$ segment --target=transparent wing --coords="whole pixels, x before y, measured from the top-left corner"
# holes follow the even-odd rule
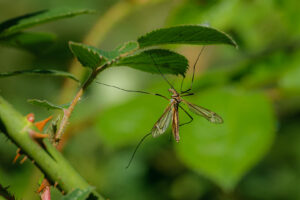
[[[194,104],[188,102],[184,100],[182,101],[185,103],[186,103],[190,110],[191,111],[196,114],[202,116],[212,123],[219,124],[223,123],[223,119],[219,115],[214,112],[200,106],[198,106]]]
[[[169,126],[172,118],[172,108],[171,110],[172,105],[171,103],[165,110],[163,114],[155,124],[152,129],[151,132],[153,136],[153,137],[157,137],[165,132]]]

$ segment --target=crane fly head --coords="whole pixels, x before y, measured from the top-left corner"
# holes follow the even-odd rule
[[[172,94],[172,98],[174,96],[179,96],[179,95],[175,89],[171,88],[167,90]]]

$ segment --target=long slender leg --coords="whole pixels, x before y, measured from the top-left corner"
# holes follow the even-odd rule
[[[149,54],[154,63],[155,66],[162,77],[169,85],[171,88],[175,90],[174,86],[173,86],[163,74],[159,68],[159,67],[155,61],[151,53]]]
[[[163,98],[169,101],[169,99],[163,95],[161,94],[155,93],[145,92],[147,91],[132,90],[124,89],[117,86],[107,84],[96,81],[97,84],[103,85],[117,89],[128,92],[132,92],[146,94],[158,96]]]
[[[181,95],[181,97],[187,96],[191,96],[195,94],[193,93],[189,93]]]
[[[190,121],[180,124],[179,126],[181,126],[191,123],[193,121],[193,117],[181,106],[179,104],[179,106],[185,113],[190,119]]]
[[[130,165],[138,149],[142,143],[148,136],[152,134],[152,132],[149,133],[144,136],[143,137],[139,142],[136,147],[131,157],[127,166],[126,165],[126,169],[129,168]]]
[[[184,75],[181,82],[180,91],[181,94],[183,92],[183,90],[182,90],[185,77]]]
[[[196,65],[201,55],[205,48],[205,46],[203,46],[200,52],[197,57],[196,61],[193,67],[193,71],[192,80],[190,88],[186,90],[181,92],[181,94],[185,93],[191,90],[192,90],[192,88],[194,80],[195,71]]]

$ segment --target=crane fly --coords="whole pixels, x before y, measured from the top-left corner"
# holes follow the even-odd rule
[[[213,123],[219,124],[223,123],[223,119],[217,114],[216,113],[205,108],[194,104],[187,101],[182,98],[184,96],[190,96],[194,94],[192,93],[188,93],[181,95],[173,88],[170,88],[168,91],[172,94],[171,96],[170,103],[164,111],[162,115],[154,125],[150,133],[154,136],[152,137],[157,137],[165,132],[169,126],[172,120],[172,131],[176,142],[180,142],[179,130],[179,126],[181,126],[192,122],[193,118],[192,117],[180,104],[182,102],[187,105],[190,111],[198,115],[203,117],[209,121]],[[190,121],[182,124],[179,124],[179,117],[178,112],[180,107],[190,118]]]
[[[152,93],[144,91],[123,89],[119,87],[95,81],[99,84],[111,87],[128,92],[132,92],[139,93],[154,95],[161,97],[169,101],[169,105],[165,109],[161,116],[154,125],[150,133],[146,134],[140,141],[136,147],[134,151],[127,167],[128,168],[132,161],[134,157],[137,150],[143,141],[151,134],[154,138],[159,136],[166,132],[172,121],[172,132],[176,142],[180,142],[179,127],[190,123],[193,121],[193,117],[179,104],[183,103],[186,104],[190,111],[195,114],[203,117],[210,122],[215,124],[219,124],[223,123],[223,119],[219,115],[212,111],[203,107],[193,104],[182,98],[182,97],[187,96],[191,96],[195,94],[191,92],[194,80],[195,68],[200,56],[204,49],[204,45],[199,53],[193,68],[193,73],[191,85],[189,89],[182,91],[182,89],[184,78],[182,79],[180,93],[176,90],[160,70],[157,64],[151,54],[150,55],[151,58],[158,71],[164,80],[169,84],[170,88],[168,91],[171,93],[171,98],[167,98],[167,97],[161,94],[157,93]],[[181,124],[179,124],[179,108],[184,111],[184,112],[190,119],[189,121]]]

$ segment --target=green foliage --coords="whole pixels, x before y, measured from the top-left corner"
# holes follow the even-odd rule
[[[138,40],[139,44],[141,48],[158,45],[165,44],[186,44],[199,45],[222,44],[227,44],[232,45],[237,47],[236,42],[226,34],[215,29],[209,27],[197,25],[187,25],[185,26],[177,26],[175,27],[158,29],[146,34],[147,35],[141,36]]]
[[[187,59],[183,56],[177,53],[168,50],[160,49],[152,49],[148,50],[142,51],[130,56],[121,59],[114,64],[114,66],[126,66],[143,71],[154,73],[159,73],[159,72],[178,75],[179,74],[183,76],[184,76],[186,71],[188,67],[188,63]]]
[[[120,56],[122,54],[128,53],[132,51],[137,50],[139,47],[137,42],[135,41],[130,41],[128,42],[127,42],[123,44],[122,44],[118,47],[115,49],[119,52]]]
[[[32,32],[34,33],[26,32],[19,32],[21,33],[14,34],[5,38],[5,40],[0,40],[0,44],[14,47],[21,48],[34,52],[34,53],[38,53],[42,51],[49,46],[55,41],[56,37],[56,35],[49,33],[44,33]]]
[[[89,200],[93,200],[93,198],[92,197],[88,198],[94,189],[94,187],[89,187],[85,189],[75,189],[62,198],[61,200],[87,200],[85,199]]]
[[[30,159],[34,160],[36,165],[43,171],[49,179],[57,181],[60,188],[68,192],[75,188],[79,188],[84,189],[89,187],[89,185],[70,165],[51,143],[48,139],[44,139],[40,145],[29,136],[29,130],[37,130],[35,126],[27,120],[25,116],[23,116],[10,105],[7,101],[0,97],[0,120],[5,128],[7,137],[14,143],[24,151],[28,155],[30,155]]]
[[[23,30],[27,28],[42,24],[48,22],[56,20],[63,18],[66,18],[78,15],[83,14],[91,13],[93,11],[85,9],[80,9],[58,8],[60,9],[45,10],[32,13],[28,14],[5,21],[0,24],[0,38],[8,36],[14,34]]]
[[[229,191],[233,190],[238,181],[243,177],[245,173],[263,157],[269,149],[274,137],[275,129],[275,123],[274,114],[269,101],[262,94],[233,89],[211,89],[206,91],[202,91],[200,95],[193,97],[193,102],[210,109],[222,116],[224,120],[224,124],[218,126],[210,124],[196,116],[192,124],[185,126],[181,128],[181,143],[175,146],[180,159],[189,167],[197,172],[206,176],[221,186],[224,190]]]
[[[184,76],[188,66],[188,62],[185,57],[177,53],[168,50],[162,49],[139,50],[139,47],[142,48],[150,46],[165,44],[191,44],[198,45],[221,44],[229,44],[237,47],[236,43],[226,34],[211,28],[203,26],[190,25],[188,26],[180,26],[156,30],[138,38],[138,43],[134,41],[127,42],[119,46],[112,51],[105,51],[92,46],[79,43],[70,42],[70,49],[82,65],[91,68],[96,68],[106,63],[113,66],[125,66],[152,73],[160,73],[159,70],[163,73],[169,74],[180,75]],[[134,52],[133,55],[129,53]]]
[[[173,74],[177,75],[180,74],[184,76],[188,66],[188,62],[185,57],[177,53],[168,50],[162,49],[155,49],[140,51],[134,54],[126,56],[122,58],[120,56],[125,53],[131,52],[137,48],[137,42],[129,42],[124,44],[112,51],[104,51],[91,46],[79,43],[70,42],[70,48],[82,65],[90,68],[94,69],[106,63],[110,64],[113,66],[125,66],[129,67],[143,71],[154,73],[159,73],[158,68],[163,73]]]
[[[0,183],[0,200],[1,198],[2,197],[8,200],[15,200],[15,199],[14,195],[13,195],[8,192],[8,188],[10,187],[3,187]]]
[[[14,47],[25,49],[31,51],[35,53],[39,53],[51,44],[53,43],[56,38],[55,35],[47,33],[35,33],[21,32],[25,29],[45,23],[65,18],[73,17],[74,16],[93,12],[91,10],[83,9],[76,9],[58,8],[60,9],[45,10],[27,14],[22,16],[17,17],[0,23],[0,44],[2,44]]]
[[[87,45],[80,43],[73,42],[69,42],[69,46],[71,50],[74,55],[82,65],[82,66],[87,67],[94,69],[98,67],[107,61],[107,59],[103,57],[104,56],[100,54],[97,48]]]
[[[35,105],[47,108],[47,109],[52,110],[54,109],[55,111],[55,109],[62,110],[66,109],[69,105],[56,105],[46,100],[32,99],[28,99],[27,101],[32,104]]]
[[[69,42],[69,46],[71,50],[74,55],[82,65],[82,66],[87,67],[94,69],[106,63],[111,64],[123,54],[125,54],[133,51],[137,49],[138,47],[138,43],[134,41],[130,41],[123,44],[117,47],[115,50],[111,51],[105,51],[92,46],[74,42]]]
[[[12,76],[21,75],[40,75],[53,76],[57,76],[66,77],[72,79],[77,82],[79,82],[79,80],[72,74],[67,72],[55,70],[43,69],[34,69],[30,70],[21,70],[10,72],[0,73],[0,78],[8,77]]]

